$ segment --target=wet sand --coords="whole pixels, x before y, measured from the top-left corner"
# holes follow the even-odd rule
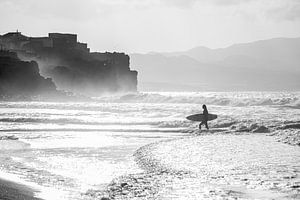
[[[34,193],[37,192],[37,191],[27,186],[13,182],[7,180],[1,179],[0,180],[0,199],[3,200],[42,200],[42,199],[34,197]]]
[[[185,199],[189,200],[194,199],[267,199],[277,200],[288,199],[299,199],[300,195],[300,170],[299,159],[300,151],[298,147],[285,144],[278,142],[272,137],[258,134],[250,135],[212,135],[191,137],[159,142],[147,145],[139,149],[135,154],[137,161],[141,167],[145,169],[145,173],[134,174],[117,178],[110,183],[106,191],[89,191],[86,196],[95,197],[105,197],[109,199]]]

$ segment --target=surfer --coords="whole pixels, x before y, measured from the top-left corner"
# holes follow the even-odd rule
[[[207,123],[208,119],[208,111],[206,105],[204,105],[202,106],[203,110],[203,117],[204,115],[203,119],[199,125],[199,129],[201,130],[201,126],[204,124],[208,131],[209,128]]]

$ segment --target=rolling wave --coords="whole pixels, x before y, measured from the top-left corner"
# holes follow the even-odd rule
[[[131,122],[133,121],[127,122],[103,122],[93,122],[85,121],[77,119],[67,118],[54,119],[48,118],[30,118],[22,117],[18,118],[14,117],[16,118],[0,118],[0,122],[13,123],[33,123],[52,124],[69,124],[88,125],[150,125],[155,125],[158,123],[154,122]]]
[[[269,92],[247,92],[243,93],[239,92],[233,93],[235,92],[223,93],[219,92],[203,93],[187,93],[183,92],[179,93],[155,92],[149,93],[138,93],[119,96],[100,97],[94,98],[92,102],[60,103],[62,102],[27,102],[26,104],[19,102],[0,102],[0,108],[38,109],[55,110],[85,111],[101,113],[104,115],[114,113],[116,114],[132,112],[139,112],[140,110],[132,103],[159,104],[205,104],[221,106],[234,106],[238,107],[251,106],[277,106],[295,109],[300,109],[300,93],[298,92],[291,93]],[[82,112],[81,115],[88,115],[89,113]],[[62,115],[65,113],[58,112],[58,115]],[[116,103],[120,103],[122,105],[116,105]]]
[[[142,93],[123,95],[125,96],[105,97],[97,98],[98,101],[103,102],[131,103],[170,103],[203,104],[207,104],[223,106],[288,106],[292,108],[300,108],[300,93],[265,93],[261,92],[237,93],[166,93],[160,92],[162,93]]]
[[[84,129],[76,128],[50,128],[48,129],[39,128],[35,129],[0,129],[0,132],[141,132],[156,132],[175,133],[183,133],[188,131],[184,128],[176,128],[170,129],[172,128],[166,129],[162,128],[162,129],[157,128],[151,129],[141,129],[137,128],[127,129],[118,128],[120,129],[108,128],[101,128],[103,129],[93,128]]]
[[[22,141],[16,140],[0,140],[0,151],[6,150],[10,150],[25,149],[30,147],[30,144],[26,143]]]

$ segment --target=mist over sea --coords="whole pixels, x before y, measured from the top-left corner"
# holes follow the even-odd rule
[[[295,194],[300,194],[296,187],[290,190],[286,189],[293,183],[299,186],[300,166],[299,161],[300,153],[298,144],[300,121],[300,92],[207,92],[203,93],[189,92],[146,92],[134,94],[95,98],[89,102],[0,102],[0,176],[30,185],[39,188],[41,192],[35,195],[48,200],[79,199],[86,199],[86,193],[93,191],[104,190],[113,179],[131,174],[143,173],[145,169],[138,165],[134,155],[137,150],[146,145],[176,139],[193,137],[200,134],[210,134],[210,138],[204,138],[208,145],[212,143],[222,143],[221,135],[232,136],[234,143],[249,141],[261,141],[257,145],[263,146],[255,159],[263,159],[266,155],[275,160],[282,160],[281,166],[283,170],[276,172],[279,177],[289,174],[294,175],[293,179],[280,179],[281,186],[272,190],[286,195]],[[198,123],[185,120],[186,116],[202,112],[201,105],[206,103],[209,113],[218,114],[218,119],[208,123],[212,132],[198,132]],[[264,174],[265,179],[275,184],[276,180],[268,174]],[[245,168],[241,168],[241,177],[248,173]],[[281,199],[282,196],[267,196],[268,198]],[[224,197],[233,198],[234,194],[229,193]],[[267,138],[257,139],[266,135],[274,135]],[[249,195],[244,199],[254,199],[254,196]],[[254,189],[260,183],[251,183]],[[216,194],[215,198],[222,198],[221,194]],[[280,145],[273,147],[277,140]],[[263,141],[276,141],[269,144]],[[287,152],[292,153],[288,160]],[[180,200],[180,192],[176,195]],[[236,135],[243,137],[238,140]],[[268,151],[274,148],[278,151]],[[288,166],[293,169],[287,168],[283,166]],[[94,199],[91,194],[89,198]]]

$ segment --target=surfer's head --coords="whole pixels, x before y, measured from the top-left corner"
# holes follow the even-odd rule
[[[207,109],[205,104],[203,104],[202,108],[205,109]]]

